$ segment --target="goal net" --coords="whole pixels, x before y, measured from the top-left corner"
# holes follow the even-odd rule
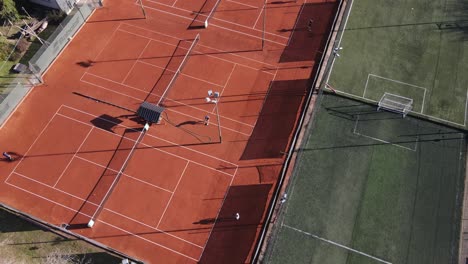
[[[382,109],[385,110],[393,112],[402,114],[404,117],[411,111],[413,104],[413,99],[393,94],[389,93],[385,93],[380,100],[378,104],[378,111]]]

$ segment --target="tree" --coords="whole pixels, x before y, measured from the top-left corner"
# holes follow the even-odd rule
[[[0,0],[0,20],[4,21],[5,20],[9,20],[14,21],[18,19],[19,18],[19,14],[17,10],[15,5],[14,0]]]

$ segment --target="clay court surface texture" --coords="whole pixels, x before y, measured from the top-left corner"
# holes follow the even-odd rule
[[[208,28],[193,27],[198,12],[207,13],[215,1],[189,0],[142,0],[147,15],[145,20],[139,3],[132,0],[104,1],[104,6],[95,12],[45,74],[43,85],[35,87],[0,130],[0,147],[17,158],[13,162],[1,161],[0,198],[2,203],[56,226],[67,224],[67,229],[146,263],[247,263],[251,257],[275,187],[301,111],[326,40],[337,6],[336,1],[277,1],[266,4],[267,16],[263,18],[263,0],[222,0],[209,22]],[[145,101],[157,103],[173,78],[174,83],[162,102],[166,109],[159,124],[152,124],[146,134],[141,135],[144,124],[133,112]],[[207,90],[219,91],[218,104],[206,103]],[[117,183],[110,188],[128,157],[128,163]],[[87,224],[97,211],[94,227],[88,229]],[[205,115],[210,115],[210,124],[203,125]],[[312,17],[314,22],[311,31],[306,26]],[[182,62],[184,66],[175,79],[174,75]],[[192,53],[183,61],[191,45]],[[265,28],[264,45],[262,49],[263,28]],[[201,39],[193,43],[198,33]],[[241,219],[234,219],[237,212]]]

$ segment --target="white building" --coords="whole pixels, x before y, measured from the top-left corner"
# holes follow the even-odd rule
[[[30,2],[56,9],[61,10],[67,14],[73,9],[73,7],[77,1],[78,0],[30,0]]]

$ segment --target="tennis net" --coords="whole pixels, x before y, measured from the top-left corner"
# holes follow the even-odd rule
[[[208,27],[208,23],[211,17],[213,16],[214,12],[217,8],[221,1],[222,0],[217,0],[215,4],[208,15],[204,22],[204,27],[206,28]]]
[[[88,223],[88,227],[93,227],[94,223],[99,216],[103,209],[105,204],[113,191],[119,180],[121,176],[125,170],[137,146],[141,141],[149,128],[149,124],[146,124],[144,128],[143,128],[133,146],[128,153],[120,169],[117,173],[109,188],[103,197],[96,210]]]
[[[174,84],[178,76],[185,65],[189,56],[190,56],[191,52],[198,42],[200,38],[200,34],[197,34],[196,36],[183,59],[178,68],[175,72],[172,78],[161,96],[157,104],[159,107],[163,103],[166,98],[167,94]]]

